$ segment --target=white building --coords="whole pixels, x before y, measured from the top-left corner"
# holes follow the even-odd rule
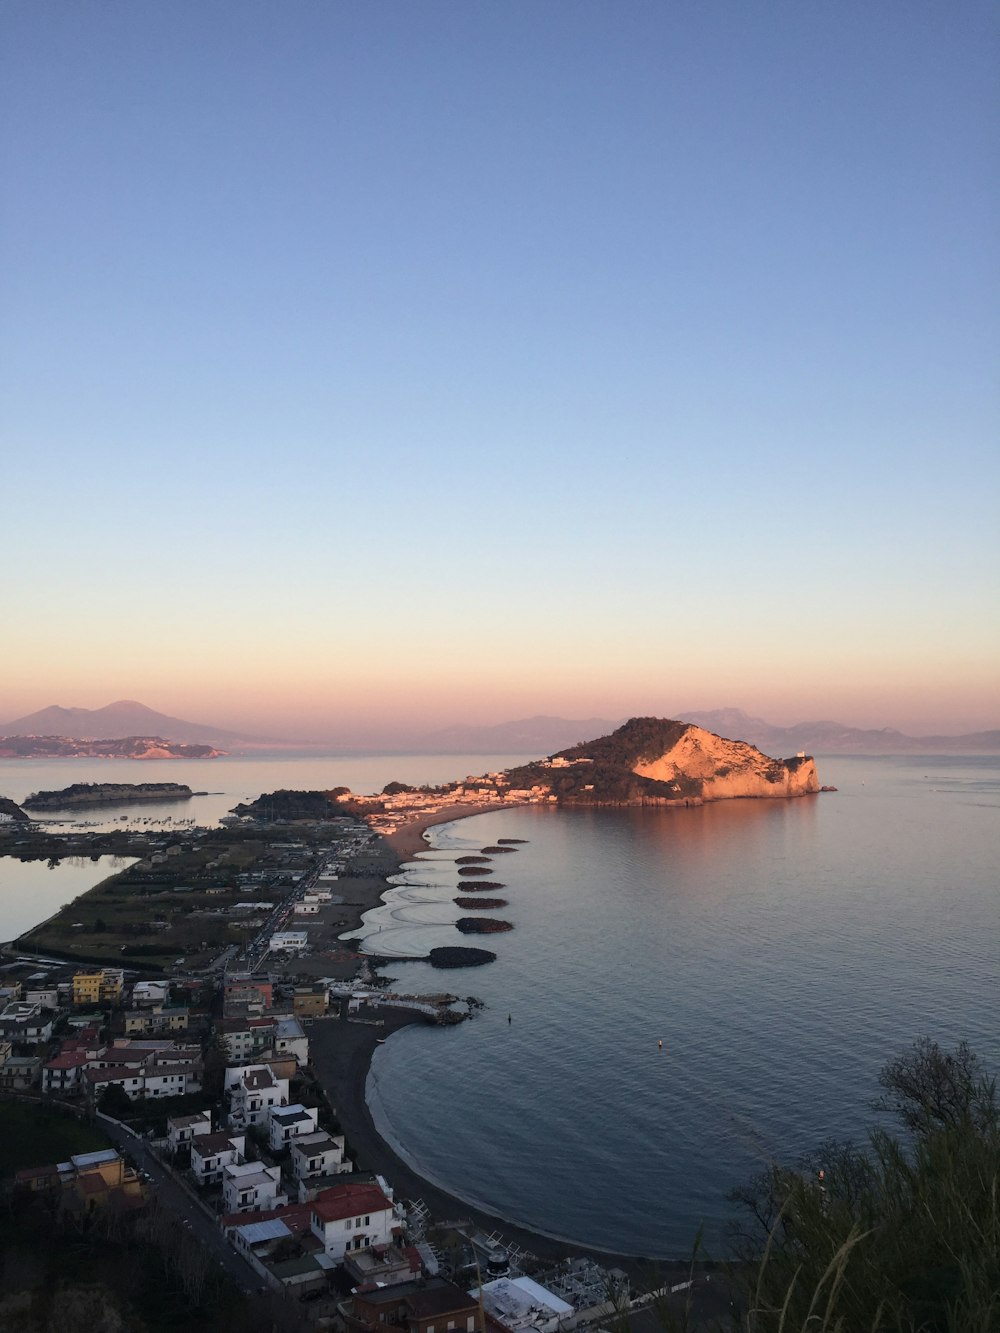
[[[136,982],[132,991],[132,1003],[136,1006],[164,1004],[169,1000],[169,983],[165,982],[145,981]]]
[[[299,1066],[307,1065],[309,1056],[309,1041],[298,1019],[290,1016],[274,1017],[272,1039],[275,1056],[293,1056]]]
[[[501,1278],[485,1284],[482,1289],[482,1303],[486,1311],[513,1333],[530,1329],[534,1333],[557,1333],[560,1323],[574,1314],[574,1307],[530,1278],[520,1277],[515,1279]],[[480,1299],[479,1288],[470,1291],[470,1296]]]
[[[225,1167],[243,1164],[245,1160],[245,1135],[220,1132],[197,1137],[191,1143],[191,1172],[198,1184],[206,1186],[222,1180]]]
[[[292,1140],[299,1136],[314,1133],[317,1127],[318,1111],[314,1108],[307,1108],[300,1104],[293,1104],[279,1108],[273,1107],[268,1112],[269,1141],[271,1152],[279,1152],[288,1147]]]
[[[230,1109],[228,1119],[231,1128],[240,1129],[265,1123],[271,1108],[287,1105],[289,1092],[289,1079],[276,1077],[267,1065],[253,1067],[242,1072],[238,1082],[230,1087]]]
[[[43,1010],[41,1004],[31,1004],[24,1001],[11,1001],[0,1012],[0,1036],[16,1044],[36,1046],[47,1041],[51,1038],[55,1014],[48,1010]]]
[[[345,1159],[345,1141],[343,1136],[331,1136],[323,1132],[298,1134],[291,1142],[291,1165],[294,1178],[299,1181],[352,1171],[351,1162]]]
[[[171,1117],[167,1119],[168,1144],[171,1152],[175,1153],[182,1147],[191,1145],[195,1137],[212,1135],[211,1113],[207,1110],[198,1113],[176,1117]]]
[[[245,1212],[272,1210],[285,1205],[288,1201],[287,1196],[280,1193],[280,1167],[265,1167],[261,1162],[248,1162],[240,1164],[232,1164],[224,1167],[222,1182],[223,1190],[224,1212],[230,1214]]]
[[[308,949],[308,933],[305,929],[298,931],[279,931],[271,935],[269,947],[272,952],[300,953]]]
[[[344,1184],[331,1187],[313,1202],[310,1220],[311,1230],[322,1242],[326,1256],[339,1263],[346,1253],[375,1245],[389,1245],[392,1241],[392,1233],[395,1222],[392,1203],[377,1185]]]
[[[319,913],[319,902],[304,899],[293,904],[293,914],[297,916],[316,915]]]

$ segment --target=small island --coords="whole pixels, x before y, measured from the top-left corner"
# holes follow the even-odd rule
[[[79,783],[60,790],[42,791],[30,794],[23,803],[25,809],[46,810],[73,808],[89,808],[95,806],[129,804],[142,801],[173,801],[190,799],[193,793],[189,785],[174,783],[148,783],[136,784],[114,783]]]

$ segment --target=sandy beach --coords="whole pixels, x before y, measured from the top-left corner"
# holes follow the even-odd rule
[[[401,861],[413,858],[413,854],[427,849],[428,845],[423,835],[426,830],[434,826],[489,812],[518,808],[521,803],[509,802],[495,802],[490,804],[472,803],[463,805],[457,804],[434,814],[419,816],[397,829],[394,833],[381,835]]]

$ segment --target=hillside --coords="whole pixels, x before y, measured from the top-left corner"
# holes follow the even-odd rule
[[[54,735],[0,735],[0,758],[124,758],[138,760],[217,758],[225,752],[205,744],[187,744],[165,740],[157,736],[128,736],[117,739],[84,740]]]
[[[820,790],[814,759],[804,755],[785,760],[771,758],[747,742],[728,740],[691,723],[657,718],[632,718],[609,735],[577,745],[548,758],[510,770],[504,777],[513,789],[547,788],[563,804],[664,804],[691,803],[732,798],[778,798],[805,795]]]
[[[191,722],[160,713],[134,700],[121,700],[98,709],[66,708],[55,705],[0,725],[0,733],[9,737],[56,737],[83,740],[92,740],[103,737],[165,737],[174,742],[224,746],[239,742],[264,741],[259,737],[253,737],[205,724]]]

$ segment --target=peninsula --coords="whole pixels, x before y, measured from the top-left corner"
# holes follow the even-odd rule
[[[689,722],[647,717],[631,719],[610,734],[514,768],[470,777],[437,787],[412,788],[393,781],[378,794],[358,795],[341,787],[320,796],[362,817],[403,856],[420,849],[425,828],[472,814],[523,804],[688,807],[725,799],[783,799],[817,793],[820,789],[814,758],[801,753],[786,759],[772,758],[745,741],[727,739]],[[466,863],[458,874],[475,878],[478,869]],[[250,807],[237,807],[237,813],[258,813]],[[259,802],[293,794],[278,793]],[[487,850],[510,851],[507,846]]]
[[[507,771],[506,778],[511,789],[534,792],[543,788],[561,804],[618,805],[688,805],[733,798],[786,798],[818,792],[819,786],[814,759],[802,753],[788,759],[772,759],[747,742],[726,739],[691,723],[655,718],[632,718],[608,736],[576,745],[548,758]]]
[[[193,793],[189,785],[174,783],[145,783],[137,784],[115,783],[77,783],[63,789],[32,793],[23,802],[24,808],[38,810],[64,809],[69,807],[84,808],[113,804],[128,804],[141,801],[169,801],[190,799]]]

